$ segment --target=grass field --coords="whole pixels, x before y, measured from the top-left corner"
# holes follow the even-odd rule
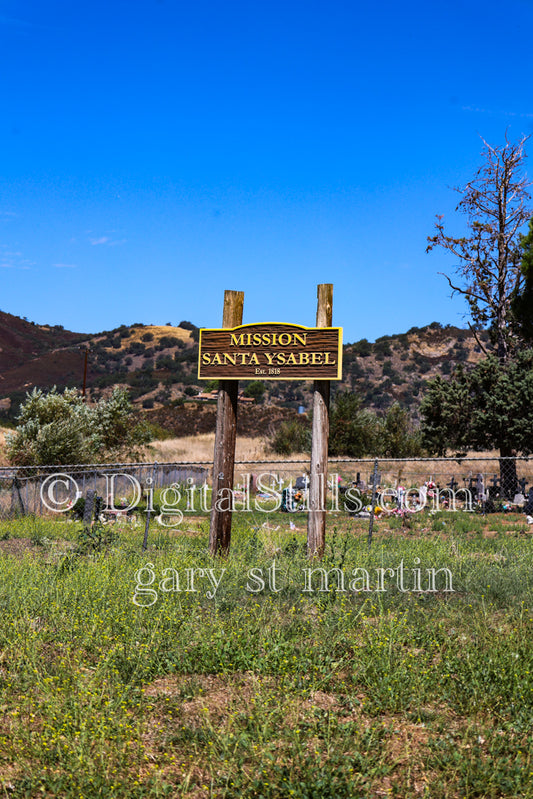
[[[150,445],[145,452],[148,460],[156,460],[160,462],[187,461],[193,463],[198,461],[205,462],[211,462],[213,457],[215,433],[206,433],[154,441]],[[272,456],[267,443],[263,438],[238,437],[236,443],[236,461],[260,459]],[[303,455],[298,455],[300,460]]]
[[[324,567],[330,570],[328,590],[320,590],[323,574],[316,573],[306,593],[305,520],[304,515],[240,513],[235,515],[231,556],[226,560],[213,560],[207,553],[208,517],[198,514],[176,531],[152,524],[147,553],[140,552],[144,525],[106,527],[100,545],[92,548],[75,521],[27,518],[0,523],[0,673],[2,716],[0,735],[0,783],[4,797],[240,797],[338,799],[358,797],[533,797],[533,588],[531,531],[523,515],[421,514],[409,520],[376,520],[372,549],[366,545],[367,521],[331,514]],[[447,568],[453,577],[452,587],[438,573],[435,592],[428,590],[428,569]],[[342,572],[345,591],[336,582]]]

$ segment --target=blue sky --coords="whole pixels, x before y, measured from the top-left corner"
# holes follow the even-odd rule
[[[453,212],[458,198],[449,187],[467,182],[480,163],[481,135],[493,144],[533,132],[531,33],[533,26],[533,0],[510,0],[506,3],[447,0],[446,4],[304,0],[119,0],[80,2],[0,0],[0,252],[1,310],[83,332],[97,332],[123,323],[176,324],[183,318],[205,327],[220,326],[224,288],[245,290],[244,322],[282,321],[314,325],[317,282],[334,283],[334,324],[345,327],[345,341],[376,337],[432,322],[466,324],[464,301],[450,298],[446,280],[437,273],[453,269],[453,259],[443,252],[425,253],[426,237],[432,233],[435,214],[444,213],[450,232],[462,233],[463,221]]]

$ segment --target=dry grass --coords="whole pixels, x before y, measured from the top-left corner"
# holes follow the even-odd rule
[[[381,487],[402,485],[406,487],[421,486],[428,480],[433,480],[443,488],[454,478],[459,489],[469,485],[470,478],[476,479],[478,473],[483,473],[486,487],[490,486],[493,476],[499,477],[500,467],[497,451],[481,453],[470,452],[463,458],[440,460],[411,459],[395,461],[379,458],[378,465]],[[145,450],[143,457],[146,461],[195,463],[200,462],[212,463],[214,448],[214,433],[194,435],[154,442]],[[291,473],[305,471],[309,456],[302,453],[289,456],[279,456],[269,450],[267,440],[261,437],[249,438],[238,436],[236,443],[236,463],[245,461],[254,462],[256,470],[268,471],[270,465],[276,462],[275,471]],[[339,474],[347,486],[359,473],[361,478],[370,483],[373,470],[373,460],[368,458],[339,462],[332,461],[329,466],[329,472]],[[533,484],[533,460],[519,460],[517,464],[518,476],[527,478],[529,485]]]
[[[128,348],[132,342],[141,342],[143,336],[147,333],[153,334],[153,341],[144,342],[147,347],[157,346],[162,337],[173,337],[181,340],[187,343],[191,341],[191,331],[183,329],[179,327],[169,326],[146,326],[142,327],[130,327],[131,334],[121,339],[121,350]]]
[[[161,462],[186,461],[192,463],[203,461],[211,462],[213,458],[215,433],[207,433],[152,442],[146,454],[149,459],[154,459]],[[238,437],[236,444],[236,460],[248,460],[261,459],[268,456],[267,444],[262,437],[248,438]]]
[[[14,431],[4,428],[0,427],[0,466],[8,465],[8,461],[6,453],[6,443],[5,438],[7,434]]]
[[[211,462],[213,458],[215,433],[206,433],[152,442],[145,453],[147,460],[155,460],[162,462],[182,461],[192,463],[203,461]],[[270,450],[266,439],[262,437],[246,437],[238,436],[236,442],[236,461],[254,461],[259,464],[269,462],[273,460],[277,461],[282,458]],[[283,461],[288,463],[297,462],[308,459],[309,455],[301,454],[297,454],[290,456],[284,456]]]

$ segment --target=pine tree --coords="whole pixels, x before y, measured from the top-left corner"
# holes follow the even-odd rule
[[[438,377],[428,383],[428,388],[421,404],[422,432],[424,443],[429,451],[442,455],[451,450],[473,449],[479,451],[490,449],[498,449],[500,453],[500,470],[502,491],[505,496],[512,498],[517,488],[516,464],[513,456],[519,453],[527,455],[533,452],[533,350],[518,352],[515,358],[502,365],[498,358],[491,356],[481,361],[469,372],[459,368],[448,382]]]
[[[523,277],[523,285],[514,298],[512,308],[515,326],[520,339],[529,345],[533,345],[533,216],[529,223],[529,230],[527,235],[523,236],[520,244],[522,256],[521,265],[521,269]]]

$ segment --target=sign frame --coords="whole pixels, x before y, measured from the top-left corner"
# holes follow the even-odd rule
[[[301,381],[309,380],[329,381],[342,379],[343,327],[314,327],[282,322],[265,322],[240,325],[230,328],[201,328],[199,332],[198,380],[264,380]],[[255,354],[255,362],[233,365],[233,373],[220,372],[220,364],[202,363],[204,354],[213,350],[213,344],[204,345],[204,333],[218,335],[222,338],[240,334],[248,337],[248,342],[243,344],[229,344],[235,349],[223,355],[236,354],[236,347],[245,347],[246,353]],[[326,363],[314,363],[286,364],[273,360],[279,349],[269,353],[273,361],[259,361],[258,354],[264,353],[265,341],[253,344],[253,337],[292,335],[292,340],[286,343],[281,342],[270,345],[277,348],[285,346],[290,348],[288,354],[284,349],[283,356],[305,352],[307,334],[318,341],[314,352],[308,355],[326,355]],[[285,374],[287,365],[291,370],[302,369],[300,373],[289,375]],[[327,354],[336,352],[336,362],[328,361]],[[328,338],[333,340],[326,349],[319,349]],[[218,371],[208,371],[213,366],[218,367]],[[306,338],[302,346],[301,339]],[[328,371],[323,368],[330,367]]]

